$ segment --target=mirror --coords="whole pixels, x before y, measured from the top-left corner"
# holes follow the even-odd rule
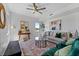
[[[6,14],[5,16],[6,12],[5,14],[5,9],[2,3],[0,3],[0,29],[4,29],[5,28],[6,20]]]

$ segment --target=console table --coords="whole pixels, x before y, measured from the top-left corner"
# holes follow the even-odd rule
[[[22,39],[25,41],[29,39],[30,39],[30,32],[23,33],[19,32],[18,34],[19,36],[19,40]]]

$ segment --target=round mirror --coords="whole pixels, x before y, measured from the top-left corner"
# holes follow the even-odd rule
[[[0,27],[1,29],[5,28],[6,19],[5,14],[5,9],[3,5],[3,4],[0,3]]]

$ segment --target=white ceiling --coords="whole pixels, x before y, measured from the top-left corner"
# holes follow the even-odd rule
[[[25,9],[28,8],[32,8],[32,4],[30,3],[9,3],[5,5],[9,6],[8,7],[10,11],[20,14],[32,17],[43,19],[50,19],[50,18],[55,16],[56,18],[56,15],[61,14],[59,13],[63,13],[62,12],[75,7],[79,6],[79,4],[75,4],[67,3],[37,3],[37,6],[40,7],[46,7],[46,9],[42,11],[44,13],[42,15],[36,12],[37,13],[33,14],[33,11]],[[54,14],[52,16],[48,16],[51,14]]]

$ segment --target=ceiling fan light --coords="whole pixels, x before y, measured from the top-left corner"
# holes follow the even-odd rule
[[[43,10],[47,8],[38,8],[38,7],[34,2],[33,4],[33,9],[29,8],[26,9],[31,10],[33,10],[33,15],[36,11],[37,12],[41,14],[43,13],[39,11]]]

